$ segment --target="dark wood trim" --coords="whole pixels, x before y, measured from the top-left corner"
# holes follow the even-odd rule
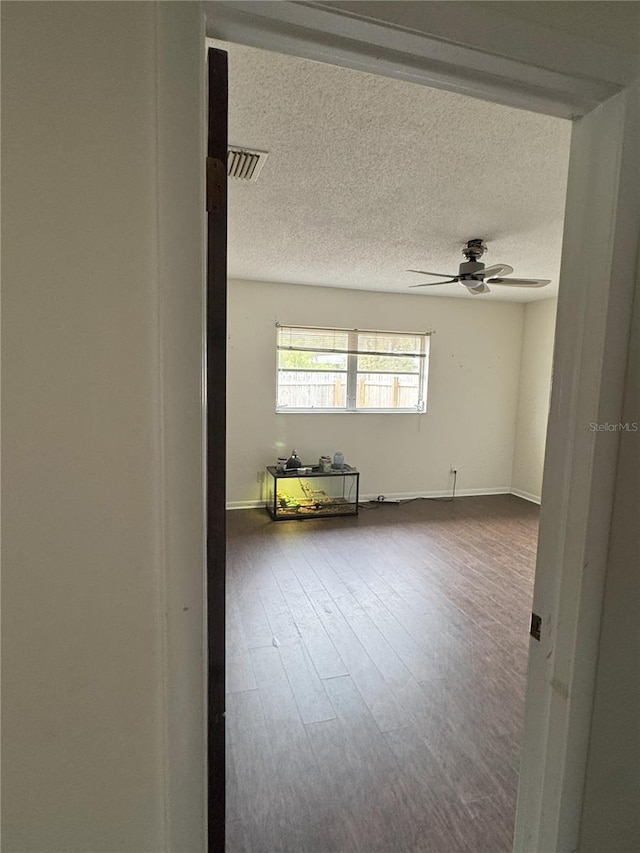
[[[208,52],[208,84],[207,208],[208,214],[206,317],[206,412],[207,459],[206,464],[207,536],[207,607],[208,697],[207,730],[208,740],[208,853],[225,853],[225,737],[224,720],[225,698],[225,495],[226,414],[227,214],[226,164],[228,135],[228,68],[226,51],[210,48]]]

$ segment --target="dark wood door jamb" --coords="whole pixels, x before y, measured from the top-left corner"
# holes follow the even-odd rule
[[[211,48],[208,52],[208,82],[207,215],[206,362],[206,506],[207,528],[206,552],[208,687],[207,724],[208,750],[208,853],[224,853],[225,841],[224,821],[225,817],[225,574],[226,553],[225,518],[226,395],[227,231],[227,179],[226,170],[228,131],[228,73],[226,52]]]

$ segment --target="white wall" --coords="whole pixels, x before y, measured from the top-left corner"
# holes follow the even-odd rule
[[[620,2],[620,0],[588,0],[584,3],[579,0],[536,0],[535,4],[528,0],[495,0],[488,2],[473,0],[473,4],[483,8],[487,12],[546,27],[570,37],[578,35],[596,44],[608,45],[625,54],[638,56],[640,40],[640,6],[635,2]]]
[[[257,475],[281,453],[296,448],[304,461],[315,462],[320,454],[343,450],[346,460],[361,469],[361,492],[366,495],[410,495],[448,492],[452,487],[451,464],[458,466],[458,489],[462,492],[508,492],[510,488],[521,350],[523,308],[521,304],[354,291],[339,289],[232,280],[229,284],[228,403],[228,455],[227,492],[229,505],[248,505],[262,497]],[[427,413],[423,415],[325,414],[275,414],[275,321],[293,324],[415,331],[432,330]]]
[[[3,848],[12,853],[203,851],[204,792],[200,346],[202,277],[201,108],[202,28],[198,3],[2,3],[3,359]]]
[[[199,2],[157,2],[157,109],[158,319],[159,377],[162,403],[160,433],[162,488],[161,543],[166,669],[165,677],[166,789],[167,850],[173,853],[198,853],[206,848],[206,787],[204,616],[203,402],[202,391],[204,288],[204,181],[205,103],[204,20]]]
[[[525,304],[521,367],[520,374],[512,480],[512,491],[520,496],[539,502],[541,495],[547,424],[550,398],[557,298]]]

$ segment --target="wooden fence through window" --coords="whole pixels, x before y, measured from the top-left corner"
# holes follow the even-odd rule
[[[279,405],[294,409],[309,408],[344,408],[346,400],[346,373],[306,372],[289,372],[281,374],[279,384]],[[358,377],[357,394],[357,407],[387,409],[416,407],[418,400],[418,375],[372,374],[359,373]]]

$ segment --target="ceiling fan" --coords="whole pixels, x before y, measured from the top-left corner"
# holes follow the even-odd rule
[[[514,271],[511,266],[504,264],[497,264],[487,268],[479,259],[487,251],[487,247],[483,239],[477,238],[468,241],[462,252],[467,261],[460,263],[458,275],[453,276],[420,270],[406,270],[418,274],[447,278],[447,281],[437,282],[425,282],[410,287],[434,286],[456,282],[462,283],[470,293],[475,295],[490,292],[489,284],[519,287],[541,287],[549,284],[551,280],[539,279],[505,278]]]

